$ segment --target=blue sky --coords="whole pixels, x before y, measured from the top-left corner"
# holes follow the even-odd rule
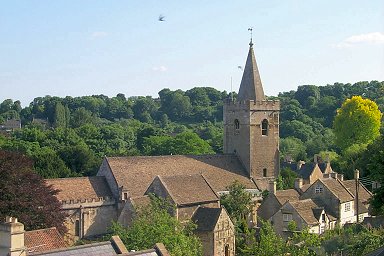
[[[48,95],[61,97],[100,94],[114,96],[118,93],[123,93],[127,96],[148,95],[157,97],[157,92],[164,88],[187,90],[196,86],[210,86],[222,91],[231,89],[231,76],[233,83],[233,90],[238,91],[242,73],[238,67],[245,63],[250,35],[247,29],[253,27],[254,48],[266,95],[275,95],[283,91],[295,90],[298,85],[307,84],[325,85],[337,82],[350,83],[366,80],[384,80],[384,0],[340,0],[336,1],[294,0],[205,1],[113,0],[104,1],[92,0],[14,0],[10,1],[2,0],[0,12],[0,101],[9,98],[21,101],[23,106],[27,105],[36,97]],[[165,22],[157,21],[160,14],[165,16]]]

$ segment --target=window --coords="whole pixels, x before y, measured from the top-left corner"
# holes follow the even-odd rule
[[[292,221],[292,214],[285,214],[287,213],[283,214],[283,221],[286,222]]]
[[[239,120],[237,119],[235,119],[234,122],[235,129],[238,130],[240,127]]]
[[[263,177],[267,177],[267,169],[265,168],[263,168]]]
[[[321,222],[325,223],[324,222],[326,221],[326,215],[324,212],[321,216]]]
[[[323,191],[323,186],[321,185],[317,185],[315,188],[315,193],[322,193]]]
[[[80,236],[80,222],[81,221],[77,220],[75,222],[75,236]]]
[[[351,210],[351,202],[347,202],[346,204],[345,202],[345,207],[344,211],[347,212]]]
[[[360,223],[361,222],[364,220],[364,215],[359,215],[358,219]]]
[[[267,136],[268,136],[268,120],[266,119],[265,118],[262,122],[262,135]]]
[[[123,194],[123,199],[126,200],[128,199],[128,194],[129,193],[125,192]]]

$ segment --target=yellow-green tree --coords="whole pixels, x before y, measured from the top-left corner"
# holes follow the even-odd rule
[[[354,144],[367,144],[371,142],[380,135],[380,126],[382,113],[380,111],[377,104],[371,100],[362,98],[361,96],[353,96],[352,98],[348,99],[342,104],[341,108],[337,110],[337,114],[335,118],[333,126],[336,139],[336,143],[341,149],[345,149]]]

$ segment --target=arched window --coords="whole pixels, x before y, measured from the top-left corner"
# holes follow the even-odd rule
[[[225,256],[230,256],[230,254],[229,245],[227,245],[229,244],[225,245]]]
[[[265,168],[263,168],[263,177],[267,177],[267,169]]]
[[[267,136],[268,136],[268,120],[266,119],[265,118],[262,122],[261,129],[262,127],[261,131],[262,129],[262,135]]]
[[[234,120],[234,125],[236,130],[239,130],[240,126],[239,120],[237,119]]]
[[[80,222],[81,221],[77,220],[75,222],[75,236],[80,236]]]

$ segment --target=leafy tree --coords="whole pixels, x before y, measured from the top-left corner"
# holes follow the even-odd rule
[[[284,158],[289,156],[293,159],[297,161],[306,159],[306,148],[304,144],[300,139],[293,137],[289,137],[285,138],[281,138],[280,141],[280,146],[279,144],[281,154]]]
[[[354,144],[367,144],[371,142],[380,135],[381,113],[376,103],[368,99],[364,99],[360,96],[354,96],[351,98],[346,100],[341,107],[341,108],[337,110],[337,114],[334,121],[334,132],[336,136],[336,143],[340,148],[345,149]]]
[[[0,151],[0,172],[1,176],[0,183],[0,215],[3,219],[6,216],[13,216],[18,217],[20,221],[24,223],[26,230],[30,230],[53,227],[54,225],[62,234],[67,230],[63,224],[66,216],[61,210],[61,205],[55,196],[58,191],[47,185],[42,178],[33,171],[31,160],[21,154],[4,151]]]
[[[228,187],[229,193],[222,196],[220,200],[222,205],[225,207],[233,222],[235,223],[244,219],[246,219],[251,210],[252,197],[250,193],[245,190],[245,186],[238,181],[236,181]]]
[[[174,217],[170,215],[169,210],[172,206],[170,204],[162,199],[161,199],[152,196],[150,205],[137,209],[136,215],[130,228],[125,228],[121,225],[117,223],[112,224],[112,233],[120,236],[128,250],[142,250],[152,248],[155,244],[160,242],[164,244],[169,251],[171,255],[178,256],[195,256],[202,255],[202,246],[200,240],[193,233],[194,227],[191,223],[183,224]]]

